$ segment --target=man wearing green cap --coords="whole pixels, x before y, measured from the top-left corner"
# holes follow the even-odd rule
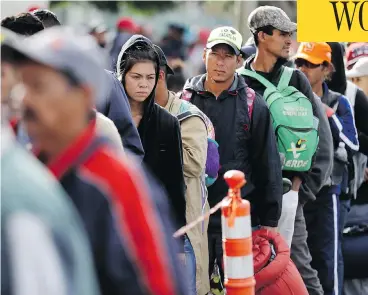
[[[220,27],[215,29],[210,33],[203,54],[203,60],[206,65],[206,74],[187,79],[181,98],[190,101],[209,117],[214,126],[216,140],[219,145],[220,165],[219,175],[215,183],[208,188],[208,199],[211,208],[226,196],[228,188],[223,178],[224,172],[234,169],[243,171],[246,175],[247,183],[242,191],[242,197],[249,199],[252,207],[252,226],[260,225],[271,230],[276,230],[281,210],[282,186],[280,155],[277,150],[275,137],[272,129],[269,110],[262,97],[257,95],[246,84],[243,78],[235,72],[241,61],[241,49],[243,38],[237,30],[231,27]],[[221,215],[218,211],[210,219],[208,232],[209,260],[209,273],[212,274],[215,258],[219,266],[221,276],[223,279],[222,258]]]

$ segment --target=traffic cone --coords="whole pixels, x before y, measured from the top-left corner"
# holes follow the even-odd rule
[[[243,172],[232,170],[225,173],[224,178],[229,187],[228,195],[224,200],[222,208],[222,231],[224,259],[224,282],[227,295],[255,295],[255,283],[253,265],[252,238],[252,233],[250,211],[250,202],[241,198],[240,190],[246,182]]]

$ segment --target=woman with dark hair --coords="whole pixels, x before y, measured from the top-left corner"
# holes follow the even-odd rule
[[[132,116],[138,130],[145,153],[144,162],[163,185],[166,190],[175,214],[175,218],[178,226],[182,226],[186,224],[185,213],[185,186],[184,181],[180,127],[177,119],[154,102],[155,89],[158,81],[159,71],[159,57],[155,50],[151,41],[145,37],[140,35],[133,35],[123,46],[119,55],[117,65],[117,77],[124,87],[129,100]]]

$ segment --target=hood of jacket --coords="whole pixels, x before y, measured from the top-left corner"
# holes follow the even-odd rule
[[[332,57],[331,61],[335,68],[335,71],[333,75],[331,80],[327,82],[327,84],[331,90],[335,91],[336,92],[344,94],[347,86],[346,73],[345,75],[344,53],[343,45],[337,42],[328,42],[331,48],[332,52]]]
[[[206,78],[206,74],[202,74],[204,75],[199,75],[188,79],[185,84],[183,88],[186,90],[191,90],[197,92],[206,92],[204,85],[205,80]],[[247,86],[244,80],[236,73],[234,75],[234,80],[232,84],[228,90],[229,93],[233,93],[233,94],[239,91]]]
[[[121,49],[118,58],[116,67],[117,71],[117,75],[120,82],[124,85],[124,81],[126,73],[124,67],[126,63],[127,53],[130,49],[140,45],[146,45],[152,48],[155,53],[156,59],[156,78],[154,87],[152,91],[144,102],[144,111],[142,119],[138,127],[138,130],[142,139],[142,136],[147,128],[147,125],[151,117],[154,108],[155,102],[154,97],[155,99],[155,90],[158,82],[159,74],[159,56],[155,50],[152,42],[147,38],[141,35],[133,35],[124,45]],[[119,74],[122,70],[122,75]]]

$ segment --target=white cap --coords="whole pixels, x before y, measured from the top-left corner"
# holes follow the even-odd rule
[[[349,78],[354,78],[359,77],[368,76],[368,57],[361,57],[356,63],[351,70],[346,71],[346,77]]]

